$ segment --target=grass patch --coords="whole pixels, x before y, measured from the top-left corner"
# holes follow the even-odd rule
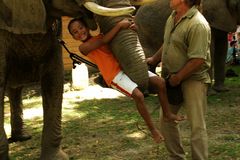
[[[74,98],[64,98],[63,105],[63,117],[62,122],[63,134],[62,147],[65,152],[69,155],[71,160],[149,160],[155,159],[162,160],[167,160],[167,152],[163,144],[155,145],[151,137],[140,131],[136,126],[137,122],[147,133],[146,127],[136,110],[134,102],[129,97],[122,97],[110,99],[105,98],[99,99],[96,98],[83,100],[81,96],[77,92]],[[221,93],[208,97],[208,104],[207,123],[209,138],[209,160],[240,160],[240,107],[239,103],[240,99],[240,81],[238,76],[233,78],[226,78],[225,84],[230,88],[230,92]],[[42,125],[42,116],[41,97],[35,91],[33,96],[24,96],[23,104],[25,105],[24,110],[25,121],[27,130],[32,134],[33,138],[29,141],[10,144],[10,150],[11,160],[38,160],[40,153],[40,145]],[[189,124],[187,121],[180,124],[184,146],[188,159],[191,159],[190,152],[189,136],[190,130]],[[157,125],[159,113],[155,109],[159,104],[156,96],[150,96],[145,99],[151,112],[153,110],[152,117]],[[5,126],[10,126],[9,102],[6,98],[5,103]],[[240,66],[231,66],[240,76]],[[9,136],[9,129],[6,129]],[[29,112],[29,116],[25,115]],[[40,114],[35,114],[35,112]]]

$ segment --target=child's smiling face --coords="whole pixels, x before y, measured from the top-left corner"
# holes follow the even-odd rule
[[[85,41],[90,37],[89,29],[82,23],[79,21],[74,21],[70,26],[70,32],[75,40],[79,40],[84,42]]]

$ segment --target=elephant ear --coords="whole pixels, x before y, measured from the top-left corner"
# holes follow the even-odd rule
[[[231,13],[236,19],[238,24],[240,24],[240,15],[239,17],[240,13],[240,0],[229,0],[228,3],[228,7]]]
[[[239,17],[240,13],[240,1],[238,1],[237,11],[238,19],[237,18],[238,22],[238,25],[240,25],[240,15]]]
[[[96,30],[98,27],[96,22],[94,18],[94,14],[85,8],[83,10],[83,15],[82,15],[84,20],[89,28],[92,30]]]
[[[202,4],[203,8],[203,14],[209,23],[211,27],[227,32],[232,32],[236,31],[237,23],[236,17],[234,17],[232,13],[233,11],[228,8],[227,0],[203,0]]]
[[[24,34],[41,33],[45,33],[46,31],[46,10],[43,2],[40,0],[0,0],[7,6],[4,8],[8,8],[11,12],[12,22],[11,26],[9,26],[5,19],[6,19],[6,15],[7,14],[3,13],[5,16],[1,16],[0,19],[0,29],[9,30],[7,31],[12,32],[18,34]],[[3,12],[2,9],[1,12]]]
[[[137,24],[138,28],[138,33],[141,44],[143,47],[146,57],[149,57],[156,53],[159,48],[162,44],[163,43],[164,27],[167,20],[172,11],[170,7],[169,6],[169,0],[160,0],[162,1],[157,1],[150,4],[147,4],[140,7],[137,12],[135,16],[135,23]],[[153,39],[152,35],[157,35]]]
[[[50,10],[52,15],[59,17],[63,15],[66,15],[72,17],[79,17],[79,16],[83,18],[86,23],[91,30],[95,30],[97,29],[97,25],[95,21],[93,13],[86,9],[83,5],[84,0],[52,0],[51,2],[51,6],[52,8]]]
[[[229,9],[233,11],[236,11],[237,10],[237,6],[239,2],[239,0],[228,0],[228,3],[227,4]]]

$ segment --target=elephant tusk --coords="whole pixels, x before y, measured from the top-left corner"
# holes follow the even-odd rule
[[[131,0],[131,4],[135,6],[142,5],[143,5],[157,1],[158,0]]]
[[[109,8],[101,6],[93,2],[86,2],[82,5],[84,5],[84,7],[96,14],[104,16],[117,16],[126,15],[132,13],[134,10],[135,12],[135,7],[131,6],[132,7],[116,8]]]

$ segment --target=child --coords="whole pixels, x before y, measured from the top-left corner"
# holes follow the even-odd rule
[[[119,22],[105,35],[99,35],[95,37],[92,37],[89,32],[89,29],[86,24],[82,19],[78,18],[79,19],[73,19],[69,22],[68,27],[69,32],[75,40],[79,40],[83,42],[79,47],[79,51],[91,59],[98,67],[106,83],[111,87],[118,90],[127,95],[133,98],[136,104],[138,111],[144,120],[150,131],[155,142],[159,143],[164,139],[157,129],[154,125],[146,107],[144,101],[144,96],[142,92],[137,88],[137,84],[130,80],[130,78],[125,74],[121,70],[118,62],[111,52],[107,45],[121,29],[127,29],[133,22],[126,19]],[[160,102],[164,112],[164,116],[166,120],[179,121],[183,120],[184,118],[176,115],[171,112],[168,107],[169,104],[166,95],[166,91],[165,84],[164,80],[153,73],[149,72],[149,87],[155,90],[159,97]]]

